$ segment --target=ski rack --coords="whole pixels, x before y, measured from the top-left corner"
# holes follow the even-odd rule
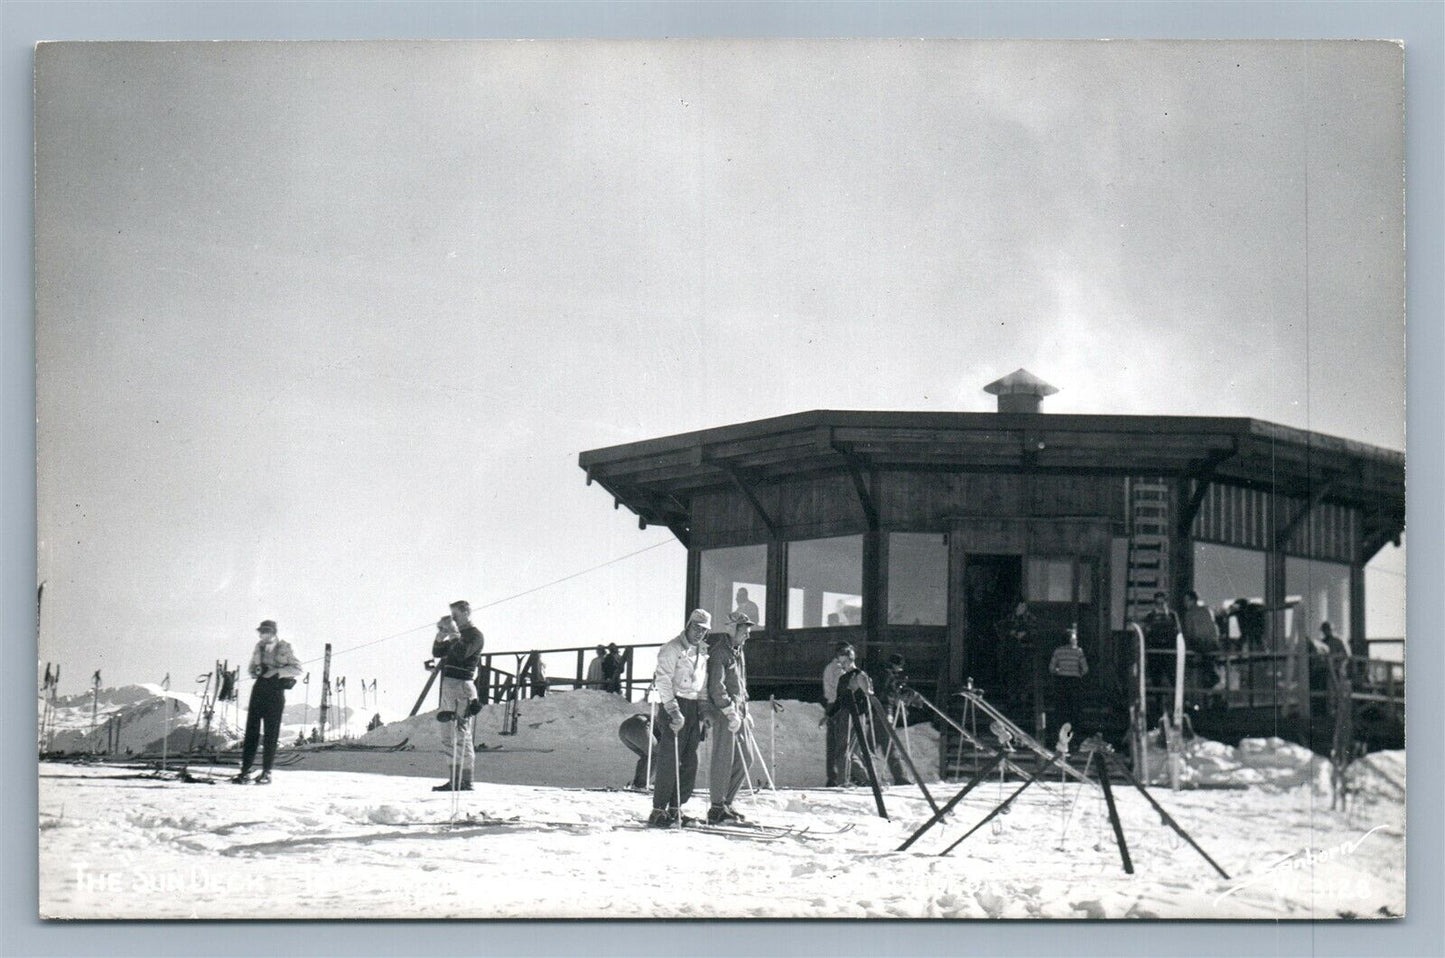
[[[955,722],[926,698],[919,694],[919,699],[927,709],[952,728],[966,741],[976,749],[990,756],[1002,756],[999,764],[1003,764],[1006,769],[1024,778],[1029,777],[1032,773],[1025,770],[1008,758],[1007,754],[1001,750],[988,745],[961,725]]]
[[[1046,764],[1055,764],[1076,780],[1086,784],[1090,782],[1087,776],[1075,769],[1024,731],[1001,712],[987,702],[977,689],[965,689],[954,693],[968,701],[981,710],[1008,731],[1016,740],[1035,754]],[[1027,773],[1031,778],[1033,773]]]

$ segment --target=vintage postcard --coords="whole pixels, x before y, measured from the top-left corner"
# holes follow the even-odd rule
[[[39,914],[47,918],[1391,919],[1406,912],[1403,46],[1388,41],[680,41],[48,43],[35,56],[38,505]]]

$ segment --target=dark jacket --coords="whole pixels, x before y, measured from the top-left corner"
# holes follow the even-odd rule
[[[484,637],[480,630],[469,624],[455,637],[438,637],[433,643],[433,655],[439,659],[438,665],[444,678],[475,679],[484,645]]]
[[[744,715],[748,698],[745,665],[741,649],[734,646],[730,637],[724,634],[717,634],[710,643],[708,654],[707,678],[707,700],[714,709],[724,713],[736,711],[740,718]]]

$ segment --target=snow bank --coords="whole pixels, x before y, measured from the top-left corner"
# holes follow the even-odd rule
[[[628,716],[648,713],[647,703],[630,703],[622,697],[589,688],[521,701],[516,735],[502,735],[510,703],[493,703],[484,707],[473,722],[473,736],[478,750],[477,779],[540,785],[615,787],[630,782],[637,758],[618,740],[617,729]],[[768,701],[750,702],[749,712],[762,758],[778,786],[817,787],[825,782],[823,712],[820,704],[785,700],[775,712]],[[435,710],[380,727],[358,739],[359,745],[376,747],[394,746],[406,741],[412,748],[442,756],[446,750],[445,730],[435,721]],[[908,730],[908,743],[917,766],[929,781],[938,778],[938,733],[928,725],[915,725]],[[395,771],[405,774],[429,774],[446,762],[430,758],[425,766],[406,763],[400,758],[368,759],[364,753],[354,753],[352,764],[331,766]],[[700,751],[699,783],[705,785],[710,744],[705,741]]]

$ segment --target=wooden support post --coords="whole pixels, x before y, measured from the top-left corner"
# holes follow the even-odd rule
[[[324,647],[324,656],[319,725],[319,732],[321,741],[325,742],[327,723],[327,716],[330,703],[330,671],[332,651],[332,643],[326,643]]]

